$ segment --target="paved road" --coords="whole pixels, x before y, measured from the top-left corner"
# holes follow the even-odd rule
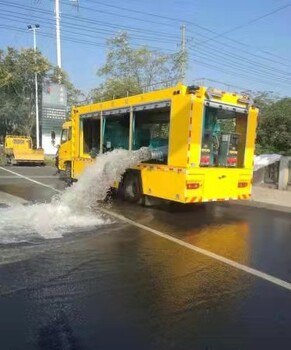
[[[219,349],[287,349],[291,347],[291,293],[290,289],[291,277],[291,219],[289,214],[244,207],[214,205],[206,209],[193,207],[186,210],[180,207],[144,208],[118,202],[108,205],[105,209],[128,218],[127,222],[115,219],[109,224],[71,232],[59,239],[34,239],[12,244],[0,243],[1,254],[0,277],[0,331],[1,349]],[[52,168],[14,168],[8,168],[53,188],[45,187],[0,169],[0,191],[34,202],[47,202],[55,193],[51,188],[62,189],[64,184],[56,178]],[[206,252],[215,253],[212,258]],[[189,246],[202,251],[193,251]],[[167,235],[162,238],[159,233]]]

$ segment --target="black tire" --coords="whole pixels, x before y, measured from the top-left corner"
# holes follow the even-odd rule
[[[134,203],[141,203],[143,198],[143,196],[140,178],[140,174],[137,172],[130,172],[125,174],[122,187],[123,197],[123,199],[129,202]]]
[[[65,179],[65,183],[69,186],[71,185],[73,181],[72,180],[71,163],[66,163],[65,166],[65,170],[64,175]]]
[[[13,167],[14,166],[18,165],[16,161],[14,156],[11,156],[10,159],[10,163]]]
[[[6,156],[5,163],[6,166],[11,166],[11,161],[10,157]]]

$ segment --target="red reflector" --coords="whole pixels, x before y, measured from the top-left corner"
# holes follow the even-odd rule
[[[186,187],[187,187],[188,190],[193,189],[198,189],[200,187],[200,183],[187,183]]]
[[[244,188],[248,186],[248,182],[239,182],[238,184],[238,188]]]
[[[233,157],[235,158],[227,158],[227,162],[228,164],[232,164],[233,165],[237,163],[237,158]]]
[[[210,161],[210,157],[208,156],[202,156],[200,162],[200,164],[205,165],[209,165]]]

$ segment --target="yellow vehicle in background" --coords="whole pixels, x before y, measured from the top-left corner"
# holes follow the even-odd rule
[[[72,109],[71,121],[64,124],[59,154],[59,169],[65,171],[68,178],[77,179],[88,165],[98,160],[98,155],[113,149],[120,148],[136,150],[142,147],[166,150],[162,158],[141,163],[136,168],[127,170],[118,186],[126,199],[132,202],[139,202],[145,195],[183,203],[194,203],[242,199],[247,200],[251,195],[253,164],[258,112],[250,97],[209,88],[178,84],[177,86],[161,90],[89,105],[79,106]]]
[[[33,145],[31,137],[27,136],[8,135],[5,137],[4,148],[4,153],[6,157],[6,164],[16,165],[20,164],[27,163],[38,165],[44,165],[44,149],[33,149]]]

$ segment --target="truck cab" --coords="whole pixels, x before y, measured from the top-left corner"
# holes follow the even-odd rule
[[[66,121],[63,125],[61,134],[60,145],[58,151],[58,169],[59,171],[64,173],[66,181],[69,182],[71,178],[72,156],[72,122],[70,121]]]

